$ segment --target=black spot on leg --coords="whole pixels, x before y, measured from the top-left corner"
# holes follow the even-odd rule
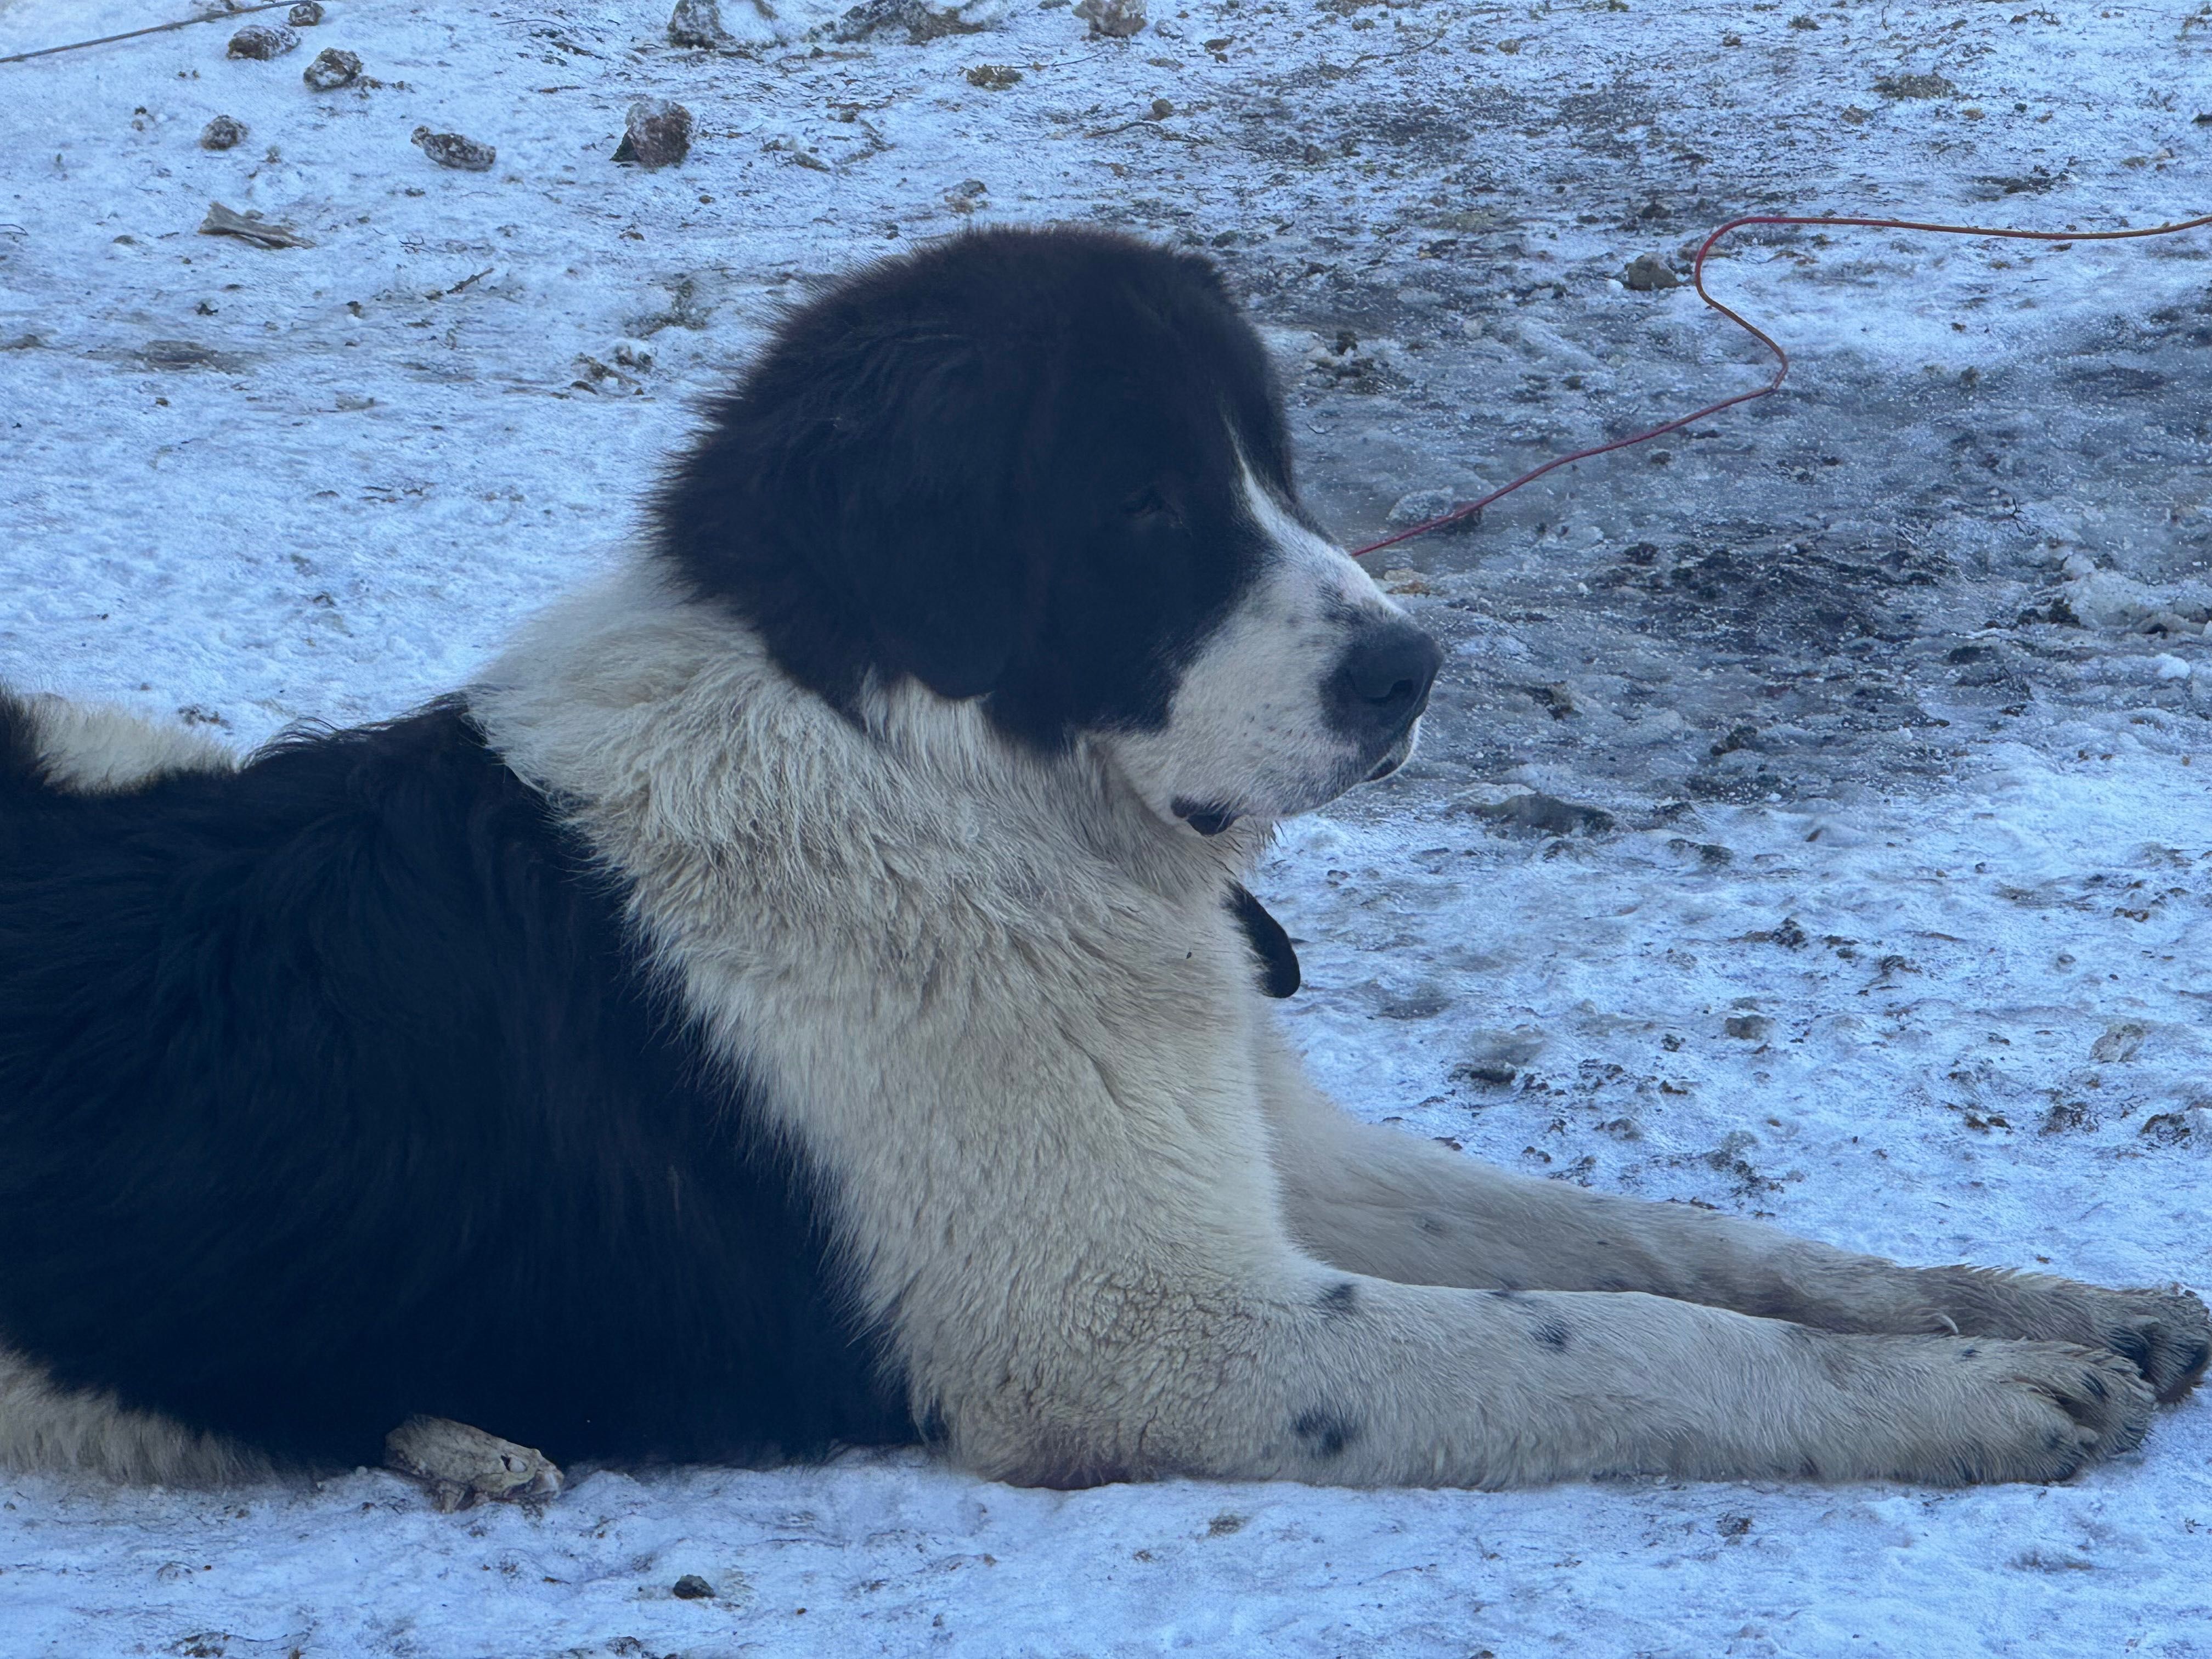
[[[1536,1326],[1534,1334],[1534,1340],[1542,1346],[1555,1352],[1564,1352],[1568,1346],[1571,1334],[1569,1328],[1564,1320],[1553,1317],[1544,1320]]]
[[[1347,1280],[1333,1285],[1321,1293],[1317,1300],[1318,1307],[1326,1316],[1343,1316],[1351,1315],[1356,1309],[1357,1294],[1354,1284]]]
[[[1360,1430],[1357,1424],[1338,1413],[1322,1407],[1304,1413],[1292,1423],[1293,1432],[1313,1456],[1325,1460],[1336,1458],[1359,1437]]]

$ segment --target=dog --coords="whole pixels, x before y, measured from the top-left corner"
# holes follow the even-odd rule
[[[763,1462],[851,1444],[925,1442],[984,1477],[1061,1486],[1176,1475],[1484,1487],[1620,1474],[1958,1482],[2056,1479],[2130,1447],[2206,1368],[2207,1311],[2193,1295],[1851,1255],[1720,1215],[1516,1177],[1340,1110],[1305,1079],[1266,1000],[1297,986],[1291,944],[1243,884],[1277,823],[1389,773],[1409,757],[1442,654],[1300,505],[1279,392],[1263,346],[1211,263],[1102,230],[978,231],[859,271],[791,313],[659,487],[640,548],[614,577],[540,616],[467,690],[385,726],[289,734],[250,759],[101,710],[11,693],[0,720],[0,1461],[175,1483],[374,1460],[387,1432],[471,1430],[539,1490],[560,1459]]]

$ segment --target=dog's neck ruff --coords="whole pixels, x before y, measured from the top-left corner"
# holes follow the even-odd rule
[[[651,562],[637,561],[605,582],[561,602],[526,626],[470,697],[492,747],[587,836],[604,859],[638,885],[632,908],[655,948],[673,945],[672,917],[707,917],[744,893],[749,926],[805,912],[806,894],[823,896],[822,913],[849,924],[864,915],[926,952],[936,905],[955,902],[1004,911],[1006,922],[1119,902],[1109,895],[1129,888],[1170,907],[1213,906],[1265,847],[1271,826],[1248,823],[1211,838],[1162,820],[1116,773],[1097,744],[1080,738],[1061,755],[1038,755],[996,733],[977,702],[951,702],[910,681],[868,686],[855,721],[783,673],[752,629],[720,605],[688,597]]]

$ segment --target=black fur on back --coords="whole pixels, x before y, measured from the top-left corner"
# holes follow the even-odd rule
[[[750,1119],[743,1083],[717,1071],[672,1006],[642,975],[612,885],[450,703],[386,726],[285,741],[237,774],[177,774],[126,796],[79,799],[41,787],[22,709],[0,698],[0,1340],[76,1384],[312,1462],[375,1462],[383,1434],[414,1413],[447,1416],[572,1457],[745,1460],[915,1436],[898,1385],[851,1318],[805,1172]]]
[[[1254,573],[1264,544],[1238,496],[1238,459],[1294,503],[1279,392],[1263,348],[1209,261],[1099,230],[1060,228],[975,232],[866,270],[789,316],[734,392],[709,407],[709,429],[667,479],[656,504],[658,544],[698,592],[726,601],[758,628],[783,669],[849,714],[867,677],[915,678],[949,698],[981,697],[1001,731],[1045,748],[1082,729],[1148,726],[1164,720],[1177,668]]]

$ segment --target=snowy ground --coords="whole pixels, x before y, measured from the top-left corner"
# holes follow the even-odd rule
[[[1286,363],[1310,495],[1351,537],[1415,489],[1461,489],[1751,383],[1754,354],[1685,293],[1631,293],[1614,277],[1737,210],[1890,211],[2055,227],[2153,223],[2212,207],[2212,5],[1526,3],[1156,2],[1146,33],[1097,42],[1064,6],[970,5],[981,33],[810,40],[828,0],[727,9],[751,55],[672,47],[660,0],[492,8],[338,0],[290,58],[227,61],[227,22],[0,70],[0,678],[130,703],[254,742],[295,719],[381,716],[465,679],[517,617],[605,560],[687,411],[813,279],[968,221],[1093,218],[1211,246],[1234,273]],[[1790,391],[1664,443],[1553,476],[1457,535],[1378,560],[1454,650],[1423,760],[1395,781],[1289,830],[1262,886],[1302,946],[1310,988],[1285,1011],[1320,1071],[1356,1108],[1523,1170],[1732,1210],[1912,1260],[2037,1263],[2105,1281],[2212,1280],[2204,1212],[2212,1191],[2212,238],[2065,250],[1844,233],[1746,236],[1713,272],[1797,353]],[[588,1473],[550,1510],[441,1516],[388,1474],[211,1496],[0,1485],[0,1653],[495,1656],[787,1653],[1482,1655],[2212,1654],[2212,1412],[2166,1412],[2144,1451],[2064,1486],[1969,1492],[1627,1483],[1503,1495],[1182,1485],[1055,1495],[982,1485],[905,1454],[809,1471]],[[0,54],[183,15],[175,0],[0,0]],[[630,100],[679,97],[701,126],[690,162],[656,174],[609,163]],[[294,225],[313,246],[273,251],[193,234],[212,199]],[[418,124],[495,144],[490,172],[441,171],[408,141]],[[299,70],[324,45],[356,51],[379,86],[312,94]],[[252,129],[225,154],[196,143],[218,111]]]

